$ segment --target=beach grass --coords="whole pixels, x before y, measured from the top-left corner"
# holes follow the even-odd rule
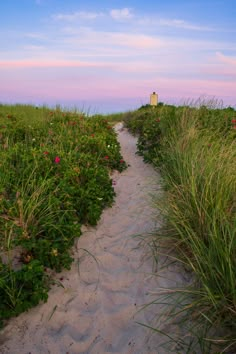
[[[218,352],[235,352],[236,344],[236,199],[236,113],[233,108],[223,109],[201,106],[197,107],[185,107],[164,106],[140,110],[126,117],[127,127],[134,133],[138,133],[138,153],[144,156],[145,161],[153,163],[161,172],[165,198],[156,202],[165,222],[163,227],[156,236],[157,241],[164,240],[176,250],[175,259],[188,271],[194,274],[194,280],[187,288],[169,289],[158,295],[157,304],[168,294],[176,299],[172,307],[173,317],[169,316],[168,320],[179,318],[187,330],[185,351],[188,346],[191,353],[198,348],[203,353]],[[167,254],[173,263],[173,255]],[[176,341],[181,339],[174,336]]]

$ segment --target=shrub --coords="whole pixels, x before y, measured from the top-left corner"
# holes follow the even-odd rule
[[[0,243],[2,260],[0,278],[0,289],[4,300],[1,305],[0,318],[4,319],[17,314],[34,305],[41,300],[45,300],[48,287],[48,282],[43,269],[51,268],[60,271],[64,268],[69,269],[72,261],[71,251],[75,238],[80,236],[82,224],[96,225],[104,208],[112,205],[115,195],[110,176],[113,170],[122,171],[127,167],[120,153],[120,146],[117,140],[116,134],[107,120],[103,116],[86,117],[82,113],[72,112],[64,112],[59,109],[50,110],[45,107],[36,109],[30,106],[2,106],[0,108],[0,155],[1,159],[0,180]],[[14,264],[16,257],[19,261],[16,268]],[[37,289],[38,296],[34,295]]]

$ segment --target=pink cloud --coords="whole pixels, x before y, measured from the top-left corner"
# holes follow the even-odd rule
[[[209,75],[217,77],[223,76],[228,78],[231,79],[235,79],[236,77],[236,71],[234,67],[230,66],[226,66],[219,64],[212,64],[211,67],[203,67],[203,69],[201,70],[204,75]]]
[[[103,67],[108,65],[104,63],[86,62],[77,61],[61,60],[54,61],[46,60],[48,61],[30,60],[19,60],[15,61],[0,61],[0,68],[41,68],[54,67],[52,68],[59,67]]]
[[[227,56],[219,52],[217,52],[216,55],[220,62],[221,62],[235,66],[236,66],[236,59],[235,57]]]

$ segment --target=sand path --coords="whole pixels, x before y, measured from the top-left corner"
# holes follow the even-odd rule
[[[65,288],[54,286],[50,292],[48,302],[40,305],[12,320],[0,333],[0,353],[9,354],[36,354],[41,353],[62,354],[99,354],[110,353],[133,354],[147,354],[166,353],[159,347],[160,339],[157,335],[150,337],[150,331],[135,322],[149,323],[156,312],[149,308],[144,311],[138,312],[142,305],[152,300],[150,293],[160,285],[160,278],[151,275],[153,261],[145,255],[144,247],[139,247],[140,239],[132,236],[139,234],[145,235],[158,227],[156,211],[152,203],[151,196],[158,194],[158,182],[159,176],[151,166],[143,163],[142,158],[136,155],[136,139],[132,136],[118,123],[115,128],[118,133],[118,138],[121,144],[123,157],[130,166],[121,174],[115,173],[113,177],[117,196],[112,208],[105,210],[100,221],[96,227],[84,228],[83,235],[79,238],[74,253],[75,261],[70,272],[62,272],[56,277],[62,281]]]

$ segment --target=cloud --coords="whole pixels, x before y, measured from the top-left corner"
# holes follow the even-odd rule
[[[106,66],[107,68],[107,63],[87,62],[68,60],[42,60],[33,59],[29,60],[25,60],[7,61],[0,61],[0,68],[46,68],[53,67],[51,68],[62,67],[102,67]]]
[[[213,77],[221,79],[224,79],[228,81],[235,81],[236,77],[236,57],[228,56],[225,55],[220,52],[217,52],[209,58],[205,63],[201,65],[202,70],[201,68],[202,73],[203,73],[209,77]]]
[[[236,66],[236,57],[227,56],[223,54],[220,52],[216,52],[216,56],[220,62],[228,64],[235,66]]]
[[[25,51],[30,52],[43,52],[46,48],[45,46],[37,45],[26,45],[23,47]]]
[[[210,27],[197,25],[189,23],[183,20],[177,19],[159,19],[158,22],[161,26],[166,26],[170,27],[186,29],[200,31],[208,31],[212,30]]]
[[[133,14],[132,14],[130,9],[128,8],[124,8],[122,9],[113,9],[110,11],[110,15],[114,20],[118,21],[131,20],[129,19],[133,18]]]
[[[78,28],[66,28],[65,31],[66,36],[60,39],[60,45],[64,45],[71,46],[72,50],[80,51],[83,55],[87,52],[93,51],[95,57],[97,53],[103,54],[105,56],[115,52],[120,56],[123,54],[127,54],[127,49],[131,50],[130,54],[134,53],[133,49],[153,49],[162,47],[164,45],[164,41],[155,36],[147,35],[140,33],[133,33],[105,31],[96,31],[92,28],[84,27]]]
[[[78,20],[93,20],[104,15],[102,12],[92,12],[78,11],[80,12],[75,12],[68,14],[56,14],[52,15],[52,17],[54,20],[61,21],[65,21],[72,22]]]
[[[144,26],[155,26],[174,28],[175,28],[198,31],[214,31],[214,29],[208,26],[197,25],[197,24],[187,22],[187,21],[180,19],[175,19],[163,18],[143,16],[136,20],[137,23]]]
[[[173,63],[177,63],[180,57],[181,63],[182,65],[184,57],[190,63],[199,63],[199,59],[205,60],[207,53],[215,52],[219,47],[223,50],[228,50],[232,48],[232,44],[226,41],[222,42],[222,41],[202,39],[194,39],[181,37],[177,37],[169,35],[147,34],[141,29],[135,32],[129,31],[130,32],[119,31],[100,31],[87,27],[75,28],[72,27],[64,29],[65,36],[60,39],[60,46],[66,45],[72,52],[76,51],[84,56],[87,53],[106,57],[116,54],[120,57],[128,55],[142,57],[146,56],[146,61],[149,61],[151,55],[155,56],[157,60],[161,60],[162,57],[165,62]],[[143,49],[145,51],[139,51]]]
[[[161,41],[157,38],[150,36],[142,34],[135,34],[119,33],[111,32],[106,34],[106,36],[107,40],[111,43],[115,43],[117,45],[122,46],[126,46],[135,48],[140,49],[159,47],[161,46]]]
[[[30,32],[24,34],[24,36],[28,38],[30,38],[36,40],[45,40],[47,39],[47,35],[45,34],[40,33],[38,32],[39,33],[33,32],[28,33]]]
[[[55,21],[59,21],[74,22],[78,20],[94,20],[100,17],[104,16],[110,16],[114,20],[118,22],[129,21],[132,19],[135,19],[134,25],[138,25],[136,24],[147,26],[157,26],[175,28],[191,30],[200,31],[213,31],[214,29],[208,26],[204,26],[191,23],[181,19],[160,18],[149,16],[142,16],[134,15],[131,8],[123,8],[121,9],[112,9],[107,13],[101,12],[77,11],[70,13],[62,13],[54,14],[51,16]],[[133,20],[130,24],[131,25],[133,24]]]

